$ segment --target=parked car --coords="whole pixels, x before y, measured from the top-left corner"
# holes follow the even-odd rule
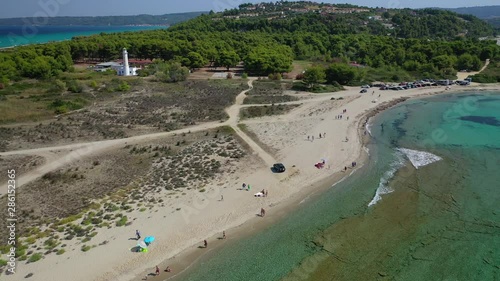
[[[363,89],[359,92],[362,93],[367,93],[367,89]]]
[[[366,89],[370,88],[370,85],[365,85],[361,86],[361,88]]]
[[[271,168],[273,172],[277,173],[281,173],[285,172],[286,168],[285,167],[282,163],[277,163],[275,164],[274,164],[272,168]]]

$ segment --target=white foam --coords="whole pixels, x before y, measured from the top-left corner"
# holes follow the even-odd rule
[[[420,167],[422,167],[438,161],[442,160],[442,158],[438,156],[428,152],[422,151],[413,150],[404,148],[399,148],[398,151],[400,151],[406,155],[406,156],[415,168],[417,169]]]
[[[379,185],[376,191],[375,195],[368,205],[368,207],[375,205],[378,202],[382,199],[382,195],[387,194],[393,192],[393,190],[388,186],[388,182],[393,178],[397,170],[404,166],[404,154],[396,150],[395,154],[396,158],[394,162],[392,163],[391,164],[389,170],[384,173],[380,180]]]
[[[367,131],[370,136],[372,136],[371,127],[372,126],[371,121],[371,116],[367,121],[365,126],[365,130]]]

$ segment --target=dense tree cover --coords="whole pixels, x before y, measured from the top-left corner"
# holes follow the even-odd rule
[[[185,81],[189,75],[189,70],[178,62],[168,62],[157,60],[146,68],[139,71],[139,75],[145,77],[145,76],[154,75],[160,81],[169,83],[174,82]]]
[[[361,31],[340,20],[329,20],[321,15],[312,13],[306,13],[296,17],[277,20],[258,19],[250,20],[236,20],[232,19],[214,20],[219,14],[203,15],[165,30],[160,30],[98,35],[87,37],[77,37],[70,41],[14,48],[0,53],[0,81],[17,79],[21,77],[44,78],[55,76],[61,71],[68,70],[72,62],[92,60],[106,61],[119,58],[123,47],[128,48],[129,56],[138,59],[156,59],[175,62],[194,70],[204,65],[232,67],[242,60],[245,64],[246,72],[259,75],[288,72],[294,59],[303,59],[327,62],[353,62],[373,68],[401,69],[405,71],[431,77],[451,77],[458,69],[478,70],[486,58],[500,58],[500,47],[492,41],[479,41],[474,39],[456,38],[452,41],[424,38],[409,38],[405,39],[384,35],[374,35],[376,28],[363,25],[366,30],[372,28],[370,32]],[[390,9],[384,17],[399,18]],[[423,14],[433,14],[433,10],[424,10]],[[437,15],[448,14],[444,11],[437,11]],[[331,77],[326,73],[326,80],[332,81]],[[407,15],[396,20],[403,22]],[[363,13],[350,16],[355,19]],[[173,81],[177,78],[164,78]],[[339,82],[345,79],[332,79]]]
[[[92,17],[88,16],[82,17],[47,17],[47,23],[44,25],[52,25],[56,26],[75,25],[104,26],[112,25],[113,26],[136,25],[171,25],[194,18],[203,13],[204,12],[189,12],[187,13],[177,13],[161,15],[146,15],[124,16],[102,16]],[[29,18],[6,18],[4,19],[0,19],[0,26],[19,25],[25,25],[32,20]],[[31,24],[37,24],[35,22]]]
[[[314,67],[311,67],[306,70],[305,71],[303,75],[303,82],[307,84],[309,88],[313,88],[317,83],[321,83],[325,82],[326,75],[325,71],[322,67],[316,66],[312,66]]]
[[[293,56],[291,49],[287,46],[273,45],[275,46],[262,46],[254,48],[250,51],[244,60],[245,65],[245,69],[249,72],[253,74],[261,74],[266,75],[274,73],[282,73],[286,72],[291,71],[292,62]]]
[[[395,32],[398,37],[407,38],[419,38],[423,37],[436,38],[451,38],[455,36],[463,35],[469,37],[474,37],[489,36],[495,34],[494,29],[482,20],[470,15],[460,15],[447,11],[431,9],[415,10],[406,9],[394,14],[392,21],[395,25]]]
[[[500,34],[500,17],[496,17],[498,18],[486,19],[485,21],[494,27],[497,28],[497,34]]]

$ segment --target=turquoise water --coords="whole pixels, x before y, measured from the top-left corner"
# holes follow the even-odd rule
[[[370,130],[373,136],[369,145],[370,157],[369,162],[351,177],[299,206],[297,210],[256,235],[230,243],[207,260],[197,263],[181,280],[425,280],[500,280],[500,172],[500,95],[468,93],[457,95],[444,95],[406,102],[384,112],[374,120]],[[381,199],[369,207],[377,193]]]
[[[76,36],[88,36],[103,33],[110,33],[132,31],[151,30],[167,28],[163,26],[0,26],[0,48],[31,44],[45,43],[55,41],[59,41],[68,40]]]

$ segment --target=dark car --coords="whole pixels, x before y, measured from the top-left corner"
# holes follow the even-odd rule
[[[363,89],[359,92],[362,93],[367,93],[367,89]]]
[[[273,172],[280,173],[285,172],[285,166],[281,163],[277,163],[273,165],[272,170]]]

